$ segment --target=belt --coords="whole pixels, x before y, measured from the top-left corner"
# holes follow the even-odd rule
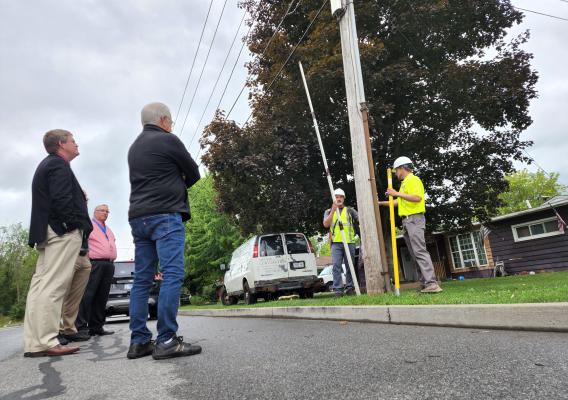
[[[113,260],[109,259],[106,259],[98,258],[96,259],[90,259],[90,261],[96,261],[107,262],[111,262],[112,264]]]
[[[408,215],[404,216],[401,216],[402,219],[405,219],[411,216],[416,215],[424,215],[424,213],[417,213]]]

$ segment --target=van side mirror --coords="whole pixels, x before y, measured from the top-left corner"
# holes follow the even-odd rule
[[[224,264],[220,264],[220,269],[221,271],[225,271],[226,269],[226,265]]]

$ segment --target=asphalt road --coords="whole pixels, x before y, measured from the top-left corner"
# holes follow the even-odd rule
[[[180,317],[180,333],[189,341],[203,346],[203,353],[195,356],[154,362],[150,357],[134,360],[126,359],[129,335],[127,320],[107,324],[106,328],[118,331],[114,335],[96,338],[82,345],[79,354],[63,357],[30,359],[22,357],[21,328],[0,329],[0,399],[193,399],[485,399],[568,399],[568,334],[558,333],[517,332],[318,321]]]

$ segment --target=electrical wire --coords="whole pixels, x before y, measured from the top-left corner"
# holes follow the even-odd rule
[[[304,39],[310,29],[321,13],[323,9],[330,0],[324,0],[322,4],[314,17],[311,21],[306,29],[298,41],[277,73],[264,91],[268,91],[273,85],[277,80],[284,69],[297,49]],[[242,126],[246,125],[252,115],[252,111],[251,111]]]
[[[193,59],[187,79],[185,85],[181,100],[174,120],[174,124],[176,122],[180,112],[185,96],[193,71],[195,63],[202,41],[203,36],[208,20],[212,6],[214,0],[211,0],[207,13],[205,21],[202,28],[197,48],[195,53]]]
[[[287,9],[284,15],[275,29],[272,35],[264,49],[259,57],[264,56],[270,45],[272,41],[277,34],[285,19],[289,15],[296,11],[299,6],[303,0],[299,0],[294,9],[291,13],[290,11],[293,4],[296,0],[292,0],[289,4]],[[235,106],[247,85],[245,83],[238,94],[225,118],[227,119],[233,110]],[[259,7],[260,9],[260,4]]]
[[[236,41],[239,32],[246,15],[246,11],[245,11],[238,26],[229,49],[225,58],[221,69],[218,75],[212,90],[199,120],[190,141],[189,147],[191,147],[194,139],[197,134],[202,121],[216,89],[226,65],[228,59],[230,55]]]
[[[191,100],[179,134],[180,138],[182,134],[188,117],[191,111],[192,106],[197,92],[207,63],[213,46],[224,11],[228,0],[225,0],[218,20],[215,29],[213,36],[211,40],[209,48],[202,68]]]
[[[511,6],[514,8],[518,10],[519,10],[544,16],[560,20],[567,21],[568,21],[568,18],[561,17],[550,14],[545,13],[528,9],[523,8],[515,6]]]

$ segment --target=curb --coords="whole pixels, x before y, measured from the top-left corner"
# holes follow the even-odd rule
[[[316,307],[276,307],[179,310],[179,315],[186,316],[266,318],[277,318],[346,321],[360,322],[469,328],[539,331],[568,332],[568,302],[558,303],[500,304],[450,305],[383,306],[338,306]]]

